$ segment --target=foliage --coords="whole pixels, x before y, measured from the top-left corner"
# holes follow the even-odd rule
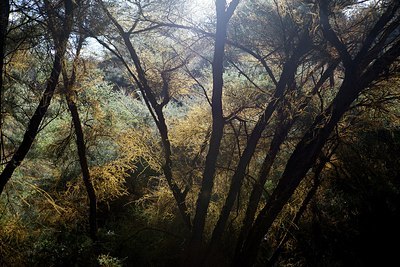
[[[396,251],[390,244],[398,239],[399,208],[400,98],[399,86],[400,6],[396,1],[287,0],[271,1],[217,1],[217,12],[193,19],[188,10],[197,8],[195,2],[177,0],[171,1],[30,1],[12,1],[3,62],[1,92],[1,169],[2,175],[27,134],[50,79],[60,42],[55,33],[67,19],[67,4],[73,3],[73,31],[69,37],[65,55],[61,58],[64,77],[56,85],[51,104],[46,112],[22,162],[17,162],[0,200],[0,266],[159,266],[203,264],[207,266],[312,266],[383,265],[395,259]],[[71,100],[76,106],[82,128],[86,160],[97,203],[97,239],[88,234],[88,188],[82,166],[82,151],[76,143],[79,138],[70,114]],[[100,54],[90,56],[94,41],[103,46]],[[68,87],[69,73],[74,86]]]
[[[118,267],[122,266],[121,262],[122,261],[118,259],[110,256],[107,254],[108,255],[101,254],[103,255],[99,255],[98,260],[100,266],[103,267]]]

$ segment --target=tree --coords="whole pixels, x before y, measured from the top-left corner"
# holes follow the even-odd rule
[[[6,40],[8,25],[10,9],[10,5],[9,1],[3,1],[0,5],[0,59],[1,57],[0,64],[0,103],[2,103],[3,95],[3,78],[5,58],[6,44]],[[3,158],[5,157],[3,135],[3,111],[1,107],[0,114],[0,163],[3,164]]]
[[[86,147],[82,125],[77,106],[75,99],[75,93],[73,89],[76,81],[76,76],[77,66],[84,39],[82,33],[79,37],[74,60],[72,66],[71,74],[69,76],[66,69],[66,65],[64,62],[63,74],[65,95],[67,103],[71,116],[74,126],[76,138],[76,142],[78,150],[78,154],[84,182],[87,193],[89,200],[89,216],[90,234],[92,239],[96,241],[97,229],[97,203],[96,194],[90,175],[88,163],[86,154]]]
[[[39,146],[54,149],[42,157],[45,162],[61,162],[58,172],[46,178],[46,188],[34,185],[35,190],[40,190],[59,213],[66,214],[67,207],[86,215],[84,190],[89,196],[89,219],[91,238],[113,243],[110,248],[98,247],[104,255],[111,251],[123,259],[133,247],[145,252],[146,243],[163,244],[153,255],[163,255],[163,245],[173,244],[173,256],[157,258],[156,263],[166,258],[182,265],[199,266],[229,265],[252,266],[265,261],[272,265],[285,248],[283,243],[292,242],[287,231],[294,231],[293,224],[305,225],[298,235],[318,227],[318,205],[312,200],[326,193],[341,192],[328,189],[329,178],[336,175],[332,169],[343,156],[343,141],[355,144],[369,142],[351,129],[352,125],[365,120],[376,107],[390,108],[388,102],[400,99],[393,84],[397,83],[398,61],[400,54],[400,2],[392,0],[365,1],[351,0],[220,1],[215,2],[215,12],[202,21],[189,18],[190,3],[183,1],[92,1],[75,3],[65,0],[64,4],[45,1],[44,5],[35,2],[46,21],[44,31],[49,30],[55,50],[41,45],[41,54],[54,55],[53,69],[44,94],[30,83],[25,88],[28,93],[41,95],[41,102],[32,116],[26,116],[29,124],[22,142],[1,173],[2,189],[30,149],[57,87],[67,102],[67,106],[60,104],[58,125],[48,122],[53,140],[55,129],[59,131],[59,142],[36,140]],[[85,42],[95,38],[107,51],[95,57],[87,56]],[[341,162],[337,167],[348,174],[356,164],[349,166]],[[382,116],[376,119],[387,126],[396,120],[395,116],[385,120]],[[147,262],[148,252],[139,259],[128,259],[129,263]],[[23,121],[15,104],[10,110],[15,113],[15,120]],[[11,68],[19,55],[17,51],[7,67]],[[8,75],[9,80],[24,81],[15,75]],[[141,232],[150,232],[149,236],[140,241]],[[77,152],[80,161],[69,155],[71,151]],[[63,76],[63,86],[58,86],[60,71]],[[72,124],[66,120],[68,108],[72,118]],[[82,171],[83,185],[76,179]],[[97,236],[97,210],[99,214],[99,231]],[[126,241],[113,237],[128,235]],[[22,14],[30,19],[35,12]],[[142,113],[142,106],[147,108],[148,115]],[[76,146],[71,143],[75,132]],[[13,104],[11,90],[7,95]],[[62,224],[61,214],[55,220]],[[81,220],[83,216],[70,215]],[[51,159],[54,154],[59,160]]]
[[[288,162],[278,184],[267,203],[260,212],[238,257],[238,263],[248,267],[254,263],[259,245],[263,237],[271,226],[274,220],[315,161],[318,154],[321,150],[330,134],[343,115],[360,93],[381,77],[383,69],[388,68],[399,56],[398,50],[399,40],[392,42],[388,40],[390,34],[395,34],[393,22],[397,24],[399,4],[393,2],[383,6],[384,10],[374,26],[372,27],[364,40],[360,40],[361,44],[360,50],[352,51],[342,42],[330,24],[328,17],[331,12],[332,6],[325,1],[319,1],[319,15],[324,36],[337,51],[345,69],[344,78],[339,90],[331,104],[325,109],[324,113],[317,116],[312,126],[297,145]],[[386,47],[382,54],[380,48]],[[377,44],[373,45],[375,40]]]
[[[178,24],[178,22],[160,21],[144,14],[141,4],[137,5],[138,15],[132,26],[122,25],[110,12],[103,2],[101,6],[119,33],[135,67],[135,73],[113,43],[114,48],[99,39],[107,49],[112,50],[128,69],[142,93],[159,131],[164,149],[165,161],[164,172],[183,218],[191,231],[186,257],[196,263],[211,264],[221,242],[234,205],[243,192],[243,184],[253,161],[258,157],[262,135],[268,126],[278,125],[259,169],[257,182],[250,187],[250,197],[240,233],[235,254],[235,264],[249,266],[254,264],[261,241],[310,168],[312,168],[331,134],[351,105],[364,90],[381,81],[383,70],[388,70],[398,57],[398,36],[396,27],[398,20],[398,4],[392,1],[378,3],[379,10],[373,23],[367,22],[366,18],[371,6],[362,11],[358,1],[321,1],[306,3],[299,1],[277,2],[273,5],[253,2],[237,12],[246,12],[236,24],[239,30],[228,30],[228,23],[239,3],[235,0],[228,5],[225,1],[216,1],[216,32],[212,33],[196,27]],[[212,128],[198,197],[192,223],[189,216],[184,192],[176,185],[172,176],[171,146],[168,140],[168,132],[162,109],[169,101],[167,88],[168,83],[162,74],[164,98],[160,105],[149,82],[137,52],[130,39],[134,34],[165,28],[185,29],[214,40],[214,51],[212,67],[213,81],[212,98],[210,102],[212,110]],[[270,81],[267,87],[269,98],[251,132],[244,141],[239,141],[239,156],[232,174],[229,189],[209,244],[203,238],[207,212],[212,195],[218,156],[221,152],[221,142],[225,136],[224,125],[236,119],[240,120],[240,110],[226,116],[222,100],[224,80],[225,43],[239,55],[230,60],[231,65],[256,88],[258,81],[247,74],[248,66],[243,70],[234,62],[244,58],[253,57],[260,63],[263,69],[257,73]],[[282,145],[293,135],[292,128],[303,124],[303,132],[298,134],[294,150],[289,152],[285,168],[275,188],[258,214],[263,188]],[[242,21],[253,24],[251,12],[261,7],[268,11],[258,13],[254,21],[265,23],[261,28],[254,27],[254,33]],[[349,34],[358,27],[363,27],[364,35]],[[134,31],[139,22],[146,22],[147,27]],[[343,28],[335,28],[331,25],[342,25],[336,18],[342,18]],[[265,39],[256,39],[256,35],[261,34]],[[246,26],[239,35],[242,25]],[[201,252],[205,246],[205,256]]]
[[[0,194],[2,193],[6,184],[11,177],[14,171],[22,162],[29,150],[37,134],[41,122],[49,106],[57,85],[62,66],[62,60],[66,51],[66,47],[73,23],[73,5],[72,1],[65,0],[64,4],[65,12],[64,17],[61,18],[61,22],[59,23],[56,11],[50,2],[45,2],[45,9],[48,16],[49,30],[52,35],[54,43],[55,53],[52,70],[45,90],[33,116],[31,118],[23,139],[18,148],[14,153],[10,161],[7,163],[0,176]],[[60,28],[56,27],[60,24]]]
[[[213,77],[213,84],[211,104],[212,108],[212,129],[209,144],[208,152],[206,158],[202,181],[200,190],[196,205],[196,210],[193,221],[193,227],[190,242],[188,246],[188,256],[191,264],[197,264],[202,261],[198,257],[203,237],[204,227],[214,181],[217,158],[219,153],[221,141],[223,135],[224,123],[224,119],[222,101],[223,79],[223,69],[224,53],[227,31],[228,23],[240,1],[233,1],[227,6],[226,1],[216,1],[216,15],[217,17],[214,50],[212,69]]]

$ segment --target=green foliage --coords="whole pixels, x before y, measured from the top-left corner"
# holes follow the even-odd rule
[[[134,45],[143,73],[137,67],[115,26],[98,2],[82,1],[76,6],[75,31],[93,35],[110,49],[95,58],[83,56],[76,61],[76,78],[72,96],[77,105],[83,129],[90,174],[98,202],[98,241],[94,242],[88,236],[88,202],[86,188],[82,179],[74,130],[61,81],[35,141],[27,156],[12,177],[0,199],[0,266],[171,266],[180,264],[191,234],[181,216],[165,170],[171,167],[173,181],[183,193],[190,218],[194,218],[212,131],[212,102],[213,75],[212,70],[215,17],[197,23],[185,13],[190,4],[183,1],[104,1],[105,6],[118,21]],[[322,31],[317,5],[294,0],[270,1],[241,1],[229,25],[223,68],[223,113],[225,124],[219,151],[204,231],[204,244],[210,239],[229,191],[233,175],[259,117],[269,105],[275,101],[274,93],[277,86],[262,64],[268,65],[277,80],[295,53],[303,32],[307,33],[309,50],[293,64],[293,74],[281,78],[287,91],[277,103],[248,165],[244,171],[243,186],[235,199],[219,249],[222,265],[230,263],[252,189],[258,187],[263,190],[257,212],[268,202],[287,166],[288,161],[309,129],[322,129],[324,125],[313,125],[314,119],[326,115],[343,81],[345,64],[341,61],[316,93],[312,90],[329,64],[341,57]],[[258,264],[263,265],[281,244],[282,252],[277,262],[278,266],[334,266],[380,264],[393,259],[397,251],[388,243],[398,241],[399,206],[400,124],[398,65],[394,64],[373,84],[361,92],[357,100],[336,126],[321,152],[328,153],[337,142],[339,146],[320,174],[321,184],[298,223],[293,223],[305,197],[313,186],[314,167],[309,171],[275,221],[268,235],[264,237]],[[51,39],[40,42],[46,34],[46,11],[42,6],[34,8],[35,1],[13,1],[12,28],[7,38],[8,50],[21,41],[21,47],[7,55],[4,87],[1,92],[2,170],[23,137],[29,121],[46,86],[54,51],[50,47]],[[340,40],[351,48],[350,55],[355,54],[365,35],[371,28],[380,11],[373,10],[367,6],[343,10],[355,1],[331,1],[333,14],[343,21],[333,26]],[[256,183],[261,167],[276,131],[282,124],[293,121],[293,125],[281,145],[264,184]],[[73,35],[68,46],[68,55],[63,59],[65,68],[72,68],[77,36]],[[144,91],[145,86],[149,87],[158,103],[149,109]],[[174,23],[200,27],[191,31]],[[161,128],[160,112],[165,120],[168,129]],[[83,50],[94,49],[85,43]],[[389,48],[383,44],[380,54]]]

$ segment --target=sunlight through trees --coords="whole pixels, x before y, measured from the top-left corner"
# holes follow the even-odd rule
[[[400,237],[399,191],[400,111],[399,106],[400,2],[395,0],[231,0],[200,1],[164,0],[160,1],[140,0],[119,1],[105,0],[3,0],[0,5],[1,168],[0,183],[0,265],[9,266],[349,266],[385,265],[397,258],[392,244]]]

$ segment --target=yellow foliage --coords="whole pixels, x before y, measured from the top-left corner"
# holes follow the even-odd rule
[[[153,189],[148,189],[148,193],[144,194],[141,198],[134,202],[141,208],[143,217],[147,220],[149,224],[153,225],[157,225],[158,223],[172,220],[176,215],[176,203],[171,191],[164,177],[154,177],[148,182],[155,182],[159,184]],[[150,188],[150,186],[147,187]]]
[[[14,70],[23,73],[27,72],[32,66],[31,61],[38,60],[34,58],[33,58],[31,54],[28,50],[16,50],[13,54],[12,60],[6,64],[7,70]]]
[[[22,251],[19,250],[19,247],[23,247],[24,243],[28,241],[29,235],[28,230],[24,226],[21,221],[21,216],[18,214],[11,214],[6,218],[8,219],[1,222],[0,233],[0,254],[2,258],[0,260],[0,264],[5,263],[9,264],[16,267],[19,263],[23,262],[23,258]],[[4,212],[3,207],[1,212]]]
[[[97,199],[100,201],[109,201],[124,195],[128,193],[125,183],[130,171],[134,170],[137,163],[144,160],[153,170],[161,171],[161,162],[159,152],[151,139],[151,134],[143,135],[143,131],[147,131],[145,129],[141,129],[141,133],[134,130],[129,130],[119,133],[114,140],[117,142],[118,158],[101,166],[94,166],[90,168],[90,174],[96,193]],[[82,179],[79,179],[69,185],[68,194],[77,196],[78,195],[85,195],[85,190],[83,184]]]
[[[0,246],[4,246],[8,242],[12,241],[13,243],[17,245],[25,241],[25,240],[28,236],[28,233],[21,223],[21,218],[20,214],[16,213],[18,214],[13,214],[9,217],[7,221],[2,222],[2,228],[1,226],[0,231],[1,241]]]
[[[193,107],[183,119],[177,119],[169,123],[173,126],[170,129],[170,140],[172,145],[178,147],[180,146],[191,149],[196,152],[200,150],[200,146],[204,143],[206,136],[210,128],[211,122],[210,123],[211,112],[209,107],[205,105],[197,105]]]
[[[183,95],[187,95],[191,93],[190,88],[191,88],[196,84],[194,80],[183,73],[181,72],[174,72],[171,76],[171,80],[169,85],[170,87],[170,95],[173,97],[181,96]]]
[[[96,193],[98,200],[107,200],[111,199],[127,194],[126,188],[124,185],[125,180],[129,166],[120,160],[116,160],[103,166],[95,167],[91,168],[90,171]]]
[[[152,133],[150,129],[149,129],[143,127],[137,130],[135,129],[126,130],[121,132],[117,135],[116,140],[119,146],[119,155],[127,162],[136,162],[144,160],[152,169],[156,171],[161,172],[162,165],[163,161],[163,156],[161,152],[161,147],[157,145],[159,138]]]

